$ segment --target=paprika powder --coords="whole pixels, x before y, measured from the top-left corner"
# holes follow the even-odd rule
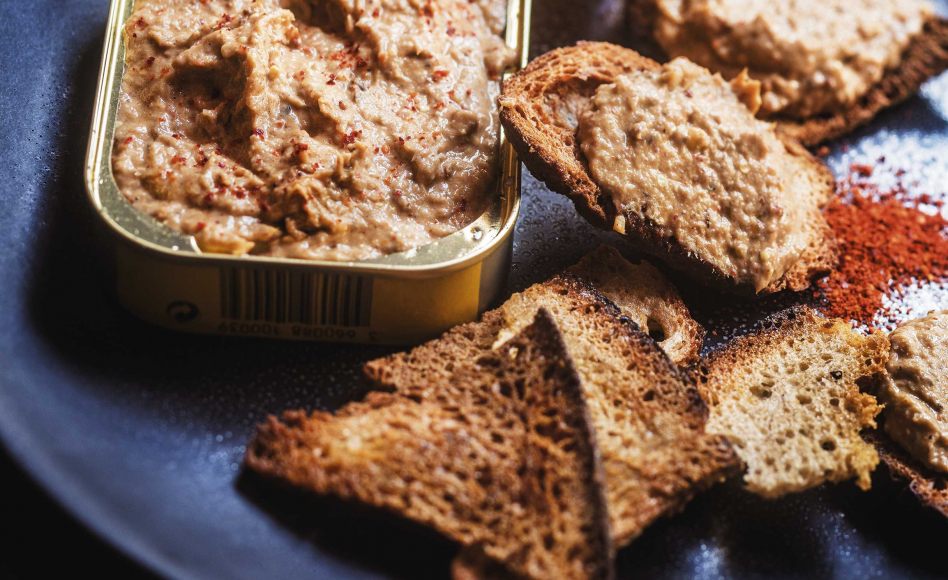
[[[901,183],[885,191],[865,180],[873,171],[866,165],[853,165],[850,177],[840,181],[838,195],[825,210],[827,219],[836,234],[840,259],[838,267],[830,276],[820,281],[819,286],[823,298],[822,309],[826,315],[851,320],[861,325],[890,327],[894,322],[892,309],[898,305],[906,290],[932,285],[944,285],[948,274],[948,223],[940,213],[941,203],[928,196],[910,197]],[[933,215],[919,208],[925,204],[936,209]]]

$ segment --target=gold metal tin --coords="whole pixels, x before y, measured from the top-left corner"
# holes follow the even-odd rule
[[[116,295],[123,306],[145,321],[176,330],[212,334],[256,336],[289,339],[398,344],[416,342],[436,335],[449,327],[472,320],[496,298],[507,276],[513,241],[513,231],[520,207],[520,164],[509,142],[501,135],[498,197],[489,210],[467,227],[433,243],[409,251],[367,261],[337,262],[202,253],[192,238],[175,231],[134,209],[119,192],[111,170],[112,141],[124,68],[123,28],[135,0],[112,0],[85,170],[88,197],[110,234],[109,251],[113,253]],[[531,0],[508,0],[506,43],[518,53],[520,68],[527,60]]]

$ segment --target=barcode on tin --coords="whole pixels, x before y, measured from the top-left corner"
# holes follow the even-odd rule
[[[316,326],[368,327],[371,307],[371,279],[361,276],[333,273],[310,273],[291,271],[276,271],[248,268],[223,268],[221,272],[220,294],[221,314],[223,319],[284,324],[296,324]]]

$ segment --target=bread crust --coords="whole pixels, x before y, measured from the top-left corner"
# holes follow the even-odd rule
[[[543,283],[545,289],[561,297],[591,325],[602,330],[596,336],[614,346],[627,344],[634,357],[622,361],[622,369],[633,369],[642,380],[629,380],[622,387],[614,385],[615,395],[595,392],[589,380],[585,381],[584,388],[590,398],[613,408],[609,415],[627,413],[629,423],[650,412],[652,404],[661,405],[664,416],[674,415],[674,423],[689,429],[690,435],[677,441],[674,449],[664,449],[662,456],[652,455],[649,467],[642,467],[635,456],[637,445],[632,443],[626,446],[610,445],[609,433],[597,439],[607,477],[606,486],[615,544],[620,547],[630,542],[655,520],[680,511],[694,495],[737,472],[739,463],[727,440],[704,432],[708,411],[691,376],[673,363],[651,338],[639,330],[636,324],[622,315],[618,308],[583,279],[565,273]],[[445,335],[409,351],[366,363],[365,374],[379,388],[390,389],[405,396],[428,397],[428,388],[443,380],[443,361],[464,360],[491,348],[507,322],[502,307],[484,315],[481,321],[456,327]],[[600,413],[593,413],[592,423],[598,434],[609,430],[611,421]],[[583,368],[576,356],[572,355],[576,368]],[[627,476],[609,478],[610,473],[623,473]]]
[[[921,504],[948,518],[948,475],[938,473],[920,463],[903,450],[880,429],[866,437],[875,447],[882,461],[891,476],[906,483],[909,489]]]
[[[581,41],[574,46],[556,49],[534,59],[520,72],[505,80],[500,101],[502,122],[508,138],[531,173],[546,183],[552,190],[570,197],[580,212],[597,226],[611,229],[615,213],[609,198],[589,176],[576,135],[577,116],[600,85],[611,83],[618,76],[635,71],[658,69],[658,63],[631,50],[610,43]],[[562,107],[555,110],[548,107],[546,101],[550,96],[561,100]]]
[[[605,42],[581,42],[573,46],[556,49],[537,58],[519,73],[505,80],[500,101],[501,119],[508,138],[531,173],[553,190],[570,198],[581,215],[600,228],[613,229],[618,215],[609,195],[598,186],[589,174],[576,134],[579,115],[600,85],[613,82],[618,76],[636,71],[657,69],[660,65],[633,50]],[[803,166],[814,173],[814,182],[820,184],[814,196],[817,205],[811,219],[813,230],[811,242],[793,267],[761,292],[772,293],[786,289],[802,290],[810,286],[812,280],[831,271],[837,259],[832,233],[820,210],[830,200],[835,188],[835,180],[830,170],[784,131],[777,132],[790,154],[800,159]],[[752,295],[754,290],[749,284],[738,284],[709,263],[694,256],[671,238],[661,236],[654,224],[629,211],[624,214],[624,233],[641,251],[656,257],[672,267],[721,290]]]
[[[586,515],[589,519],[585,547],[593,553],[584,572],[589,579],[609,580],[613,578],[615,551],[605,490],[605,478],[601,455],[587,402],[587,394],[570,357],[563,338],[554,319],[547,310],[540,307],[532,324],[498,350],[497,358],[507,361],[532,348],[546,364],[544,375],[549,383],[557,384],[554,388],[547,387],[547,392],[529,392],[524,397],[529,405],[541,412],[523,414],[529,435],[534,441],[528,446],[527,465],[541,465],[552,471],[560,466],[550,463],[564,448],[556,445],[556,440],[573,435],[574,439],[570,447],[576,456],[575,463],[585,496]],[[558,499],[553,491],[556,483],[545,474],[528,472],[527,477],[532,479],[532,485],[539,488],[550,487],[549,505],[555,505]],[[543,430],[556,431],[558,435],[546,434],[537,436]],[[534,415],[542,415],[547,418],[538,420]]]
[[[429,389],[429,396],[372,391],[363,401],[350,403],[335,413],[291,411],[260,425],[246,452],[245,466],[261,475],[316,493],[361,502],[430,526],[463,545],[484,547],[484,555],[497,561],[518,577],[612,578],[614,550],[604,489],[604,474],[583,388],[553,318],[541,308],[529,326],[496,351],[486,351],[447,372],[448,380],[418,386]]]
[[[922,32],[911,41],[904,51],[897,68],[891,70],[854,105],[846,111],[830,115],[819,115],[803,119],[794,119],[776,116],[772,119],[787,134],[806,146],[811,147],[839,138],[868,123],[884,110],[899,104],[917,93],[924,82],[948,69],[948,19],[933,14],[925,23]],[[630,0],[628,6],[628,19],[635,41],[642,41],[650,51],[667,58],[653,37],[652,32],[657,11],[655,0]]]
[[[623,314],[633,319],[642,332],[647,332],[661,347],[673,362],[680,366],[686,367],[698,362],[706,331],[694,318],[675,287],[659,270],[646,260],[628,261],[615,247],[602,245],[565,271],[584,279],[618,307]]]

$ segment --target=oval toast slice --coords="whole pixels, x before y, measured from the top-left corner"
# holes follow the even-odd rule
[[[924,82],[948,69],[948,19],[933,14],[926,22],[920,34],[913,39],[903,52],[897,67],[892,69],[851,107],[841,113],[818,115],[803,119],[773,118],[784,132],[807,146],[815,146],[842,136],[869,122],[884,110],[899,104],[917,93]],[[656,13],[655,0],[631,0],[628,4],[628,18],[635,44],[641,43],[652,54],[666,56],[653,37],[653,30]]]
[[[593,224],[605,229],[614,229],[625,235],[640,250],[708,285],[729,291],[752,293],[754,289],[727,276],[708,261],[684,248],[673,238],[661,234],[656,226],[631,210],[619,216],[610,195],[595,182],[589,172],[577,138],[578,117],[588,108],[597,87],[614,82],[617,77],[637,71],[654,71],[661,65],[632,50],[608,43],[582,42],[574,46],[554,50],[534,60],[522,71],[506,80],[500,100],[502,121],[508,137],[527,167],[550,188],[571,198],[580,213]],[[808,182],[808,219],[798,225],[806,230],[807,245],[796,261],[786,272],[763,289],[761,293],[771,293],[785,289],[800,290],[807,288],[813,279],[830,271],[836,262],[835,246],[830,228],[823,217],[821,209],[834,193],[834,180],[830,170],[793,139],[778,131],[778,136],[792,159],[798,175]]]

